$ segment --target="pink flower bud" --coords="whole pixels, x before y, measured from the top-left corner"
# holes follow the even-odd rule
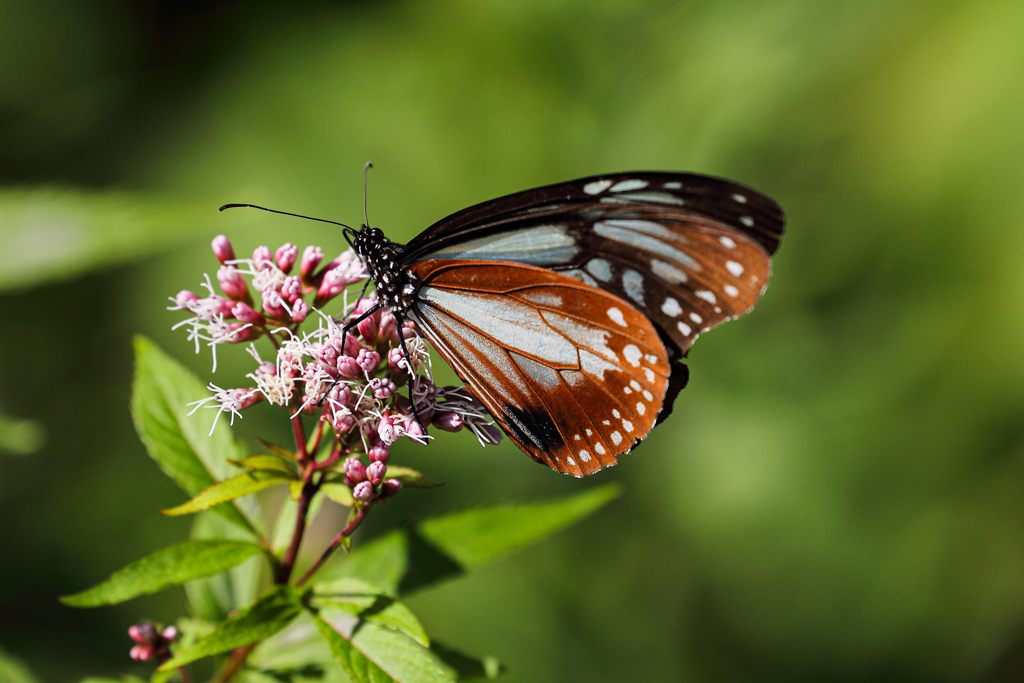
[[[175,296],[175,304],[180,307],[188,307],[188,305],[199,301],[199,297],[194,293],[188,290],[182,290]]]
[[[249,301],[250,299],[245,280],[241,273],[233,265],[223,265],[217,272],[217,278],[221,288],[225,295],[231,299],[239,301]]]
[[[337,435],[341,435],[351,430],[355,424],[355,417],[350,413],[344,410],[332,411],[331,415],[326,418],[329,422]]]
[[[173,641],[177,640],[180,634],[177,628],[173,625],[165,628],[161,633],[161,635],[165,640],[173,642]]]
[[[407,416],[403,416],[405,419],[405,434],[414,438],[426,436],[426,432],[421,426],[415,416],[409,415]]]
[[[140,629],[138,625],[132,625],[128,630],[128,634],[130,638],[138,643],[143,644],[149,642],[142,634]]]
[[[302,296],[302,287],[300,279],[294,276],[288,276],[284,281],[281,287],[280,293],[283,298],[290,303],[294,302]]]
[[[286,273],[290,271],[296,261],[298,254],[298,248],[294,245],[290,243],[286,243],[277,249],[275,253],[275,260],[277,265],[280,270]]]
[[[389,414],[385,414],[379,423],[377,430],[379,436],[382,443],[389,446],[395,442],[399,436],[400,419],[396,416]]]
[[[369,373],[375,371],[378,367],[380,363],[380,356],[377,352],[364,349],[360,349],[356,361],[357,364],[364,372]]]
[[[363,502],[369,502],[373,497],[373,486],[369,481],[365,481],[356,485],[356,486],[353,490],[353,497],[357,500]]]
[[[273,255],[267,246],[259,246],[254,250],[253,257],[254,266],[256,271],[260,271],[273,264]]]
[[[387,470],[387,466],[384,462],[372,462],[366,469],[366,478],[374,485],[378,484],[385,476]]]
[[[378,311],[360,322],[357,326],[359,334],[365,342],[372,345],[376,344],[379,329],[380,317],[380,312]]]
[[[368,456],[371,463],[381,462],[386,464],[389,460],[389,447],[382,442],[379,442],[369,449]]]
[[[452,412],[439,412],[434,415],[432,422],[433,425],[445,431],[452,432],[458,432],[464,427],[464,420],[458,413]]]
[[[217,235],[212,242],[212,249],[217,259],[223,264],[229,261],[235,260],[235,254],[232,246],[228,238],[224,235]]]
[[[397,322],[393,314],[390,309],[384,309],[381,314],[378,336],[378,340],[394,344],[398,343],[397,328]]]
[[[303,322],[306,318],[308,316],[309,308],[308,304],[304,300],[299,299],[292,305],[292,320],[295,322]]]
[[[393,478],[384,482],[381,493],[381,497],[390,497],[397,493],[402,488],[402,482],[398,479]]]
[[[393,348],[388,351],[388,366],[392,373],[399,374],[404,373],[408,371],[408,364],[406,360],[404,351],[400,348]]]
[[[382,399],[388,399],[396,389],[395,383],[385,378],[372,378],[369,383],[369,386],[375,398]]]
[[[363,464],[358,457],[353,456],[346,459],[344,462],[343,466],[347,476],[356,482],[360,482],[366,479],[366,470]]]
[[[352,394],[351,390],[347,385],[338,383],[329,391],[325,400],[335,409],[344,407],[350,409],[352,401]]]
[[[224,338],[229,343],[236,344],[251,340],[259,337],[258,329],[256,328],[239,323],[231,323],[227,325],[228,330]]]
[[[362,376],[363,372],[361,367],[354,358],[347,356],[343,356],[337,360],[337,372],[342,378],[349,379],[354,379]]]
[[[268,290],[263,292],[262,296],[263,302],[263,311],[270,318],[279,320],[285,318],[288,314],[283,302],[282,298],[278,292],[274,290]]]
[[[342,271],[338,269],[332,269],[325,272],[317,292],[315,303],[320,306],[339,294],[348,286],[349,282]]]
[[[353,358],[357,358],[360,350],[364,348],[360,343],[355,334],[350,333],[345,336],[344,355],[349,356]]]
[[[320,247],[312,246],[307,246],[304,251],[300,265],[300,276],[304,284],[309,285],[312,274],[323,259],[323,254]]]
[[[148,661],[153,658],[154,653],[152,647],[141,645],[137,645],[132,647],[129,654],[132,659],[138,661]]]
[[[232,316],[236,318],[243,323],[261,326],[265,325],[265,321],[264,316],[245,303],[236,303],[232,309]]]

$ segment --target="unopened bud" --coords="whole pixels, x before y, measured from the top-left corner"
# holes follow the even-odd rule
[[[187,307],[188,305],[199,301],[199,297],[194,293],[188,290],[182,290],[175,296],[175,305],[182,307]]]
[[[385,481],[382,490],[382,497],[388,497],[392,496],[400,490],[402,486],[402,482],[398,479],[393,478]]]
[[[371,463],[381,462],[386,464],[389,460],[389,447],[382,442],[379,442],[369,449],[368,456]]]
[[[221,288],[225,295],[231,299],[239,301],[247,301],[251,300],[249,296],[247,286],[244,278],[237,268],[231,265],[224,265],[217,271],[217,278]]]
[[[302,295],[302,287],[300,279],[294,276],[288,276],[284,281],[281,287],[280,293],[283,298],[290,303],[297,301]]]
[[[357,484],[353,491],[353,497],[357,500],[364,502],[367,502],[373,498],[373,486],[369,481],[364,481],[358,484]]]
[[[259,246],[254,250],[253,257],[254,266],[256,271],[260,271],[273,264],[273,255],[268,246]]]
[[[132,647],[129,654],[132,659],[138,661],[148,661],[153,658],[154,654],[153,649],[150,647],[142,645],[137,645]]]
[[[173,642],[173,641],[177,640],[180,634],[177,628],[173,625],[165,628],[161,633],[161,635],[165,640]]]
[[[380,355],[375,351],[371,351],[367,349],[360,349],[356,361],[358,365],[364,372],[369,373],[375,371],[378,367],[380,363]]]
[[[375,398],[384,400],[390,397],[396,389],[395,383],[385,378],[372,378],[369,383],[369,387]]]
[[[440,429],[450,432],[458,432],[464,427],[464,421],[462,416],[454,412],[438,412],[433,416],[432,424]]]
[[[265,324],[264,316],[245,303],[237,303],[232,309],[232,315],[243,323],[261,326]]]
[[[363,481],[366,477],[366,471],[365,467],[358,457],[353,456],[346,459],[343,466],[347,475],[352,481],[359,482]]]
[[[294,245],[290,243],[286,243],[277,249],[275,253],[275,260],[277,265],[280,270],[286,273],[290,271],[296,261],[298,254],[298,248]]]
[[[385,476],[387,469],[387,465],[382,462],[372,462],[366,469],[366,477],[374,485],[378,484]]]
[[[305,284],[310,284],[309,281],[313,273],[324,257],[320,247],[312,246],[307,246],[304,251],[300,265],[300,276]]]
[[[308,316],[309,308],[308,304],[304,300],[300,299],[292,305],[292,318],[293,322],[303,322],[306,318]]]
[[[262,293],[263,305],[263,311],[269,317],[275,319],[281,319],[286,317],[287,311],[283,303],[282,298],[278,292],[274,290],[267,290]]]
[[[235,260],[235,254],[232,246],[228,238],[224,235],[218,235],[213,240],[211,245],[216,258],[223,264]]]

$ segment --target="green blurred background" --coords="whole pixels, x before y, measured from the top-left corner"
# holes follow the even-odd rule
[[[166,297],[216,271],[208,241],[223,231],[243,253],[260,244],[321,244],[330,257],[345,244],[338,229],[256,212],[215,213],[218,205],[243,200],[359,224],[362,163],[371,159],[370,219],[400,241],[463,206],[524,188],[612,170],[671,169],[723,175],[775,197],[790,218],[770,289],[754,313],[702,337],[690,354],[691,381],[668,421],[618,467],[579,482],[537,466],[508,443],[483,451],[466,433],[398,451],[398,460],[449,482],[440,490],[405,494],[369,519],[363,539],[410,518],[470,504],[565,494],[614,479],[625,483],[627,495],[595,517],[536,548],[410,601],[430,633],[458,648],[503,659],[513,681],[1024,681],[1024,2],[612,1],[269,3],[119,0],[5,0],[0,5],[0,426],[0,645],[49,682],[77,681],[82,675],[149,671],[129,660],[126,628],[142,615],[168,622],[187,610],[182,590],[92,611],[65,609],[55,597],[90,585],[134,558],[187,537],[189,521],[161,519],[155,512],[185,499],[146,456],[130,422],[131,334],[144,332],[207,379],[211,363],[171,330]],[[285,441],[287,434],[263,407],[247,412],[238,432]],[[215,382],[240,385],[249,358],[235,347],[223,352]],[[336,509],[320,520],[319,543],[337,521]]]

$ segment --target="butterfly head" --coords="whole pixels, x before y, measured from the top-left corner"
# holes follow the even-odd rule
[[[346,238],[363,264],[374,283],[378,299],[389,308],[403,313],[410,305],[412,290],[409,286],[408,273],[397,266],[397,262],[404,249],[403,245],[395,243],[388,239],[380,229],[364,225],[358,232],[350,229],[345,232]]]

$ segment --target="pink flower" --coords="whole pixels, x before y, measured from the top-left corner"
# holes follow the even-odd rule
[[[464,420],[458,413],[452,412],[437,412],[434,416],[432,422],[433,425],[445,431],[452,432],[457,432],[461,431],[464,425]]]
[[[366,468],[365,473],[366,478],[374,485],[377,485],[384,477],[387,471],[387,465],[383,462],[377,461],[379,462],[373,462]]]
[[[265,321],[264,316],[245,303],[236,303],[231,312],[233,317],[237,318],[240,322],[260,326],[265,325]]]
[[[178,308],[187,308],[192,304],[194,304],[199,301],[199,297],[194,293],[188,290],[182,290],[175,296],[174,300]]]
[[[274,264],[273,255],[269,249],[269,247],[263,246],[259,246],[254,250],[253,257],[253,264],[256,271],[260,271]]]
[[[307,246],[304,251],[300,265],[300,277],[305,285],[311,285],[312,274],[323,259],[323,253],[320,247],[312,246]]]
[[[300,299],[292,305],[292,318],[293,322],[300,323],[304,321],[308,315],[309,309],[309,305],[304,300]]]
[[[298,247],[290,243],[286,243],[277,249],[275,253],[275,260],[278,268],[283,272],[288,273],[294,265],[298,255]]]
[[[347,476],[356,482],[360,482],[366,480],[366,469],[358,457],[348,457],[344,462],[343,467]]]
[[[396,386],[394,382],[385,378],[378,377],[370,379],[369,386],[375,398],[382,399],[387,399],[394,393]]]
[[[302,295],[302,285],[300,279],[294,276],[285,278],[280,291],[281,296],[290,303],[297,301]]]
[[[366,373],[370,373],[376,370],[380,363],[380,356],[377,352],[366,349],[360,349],[356,361],[357,365]]]
[[[231,299],[239,301],[249,301],[251,300],[244,277],[240,271],[233,265],[224,265],[217,271],[217,278],[223,292]]]
[[[398,479],[393,478],[384,482],[381,493],[381,497],[384,498],[392,496],[400,490],[402,486],[402,482]]]
[[[390,459],[389,450],[389,446],[382,442],[378,442],[369,449],[368,456],[371,463],[378,462],[382,462],[386,464]]]
[[[217,235],[212,242],[212,247],[215,257],[223,264],[235,260],[235,254],[232,246],[228,238],[223,235]]]
[[[367,480],[356,485],[353,491],[353,497],[357,500],[363,502],[369,502],[373,497],[373,485]]]
[[[287,310],[282,298],[278,292],[274,290],[268,290],[263,292],[262,296],[263,302],[263,311],[269,317],[278,320],[284,319],[288,314]]]

